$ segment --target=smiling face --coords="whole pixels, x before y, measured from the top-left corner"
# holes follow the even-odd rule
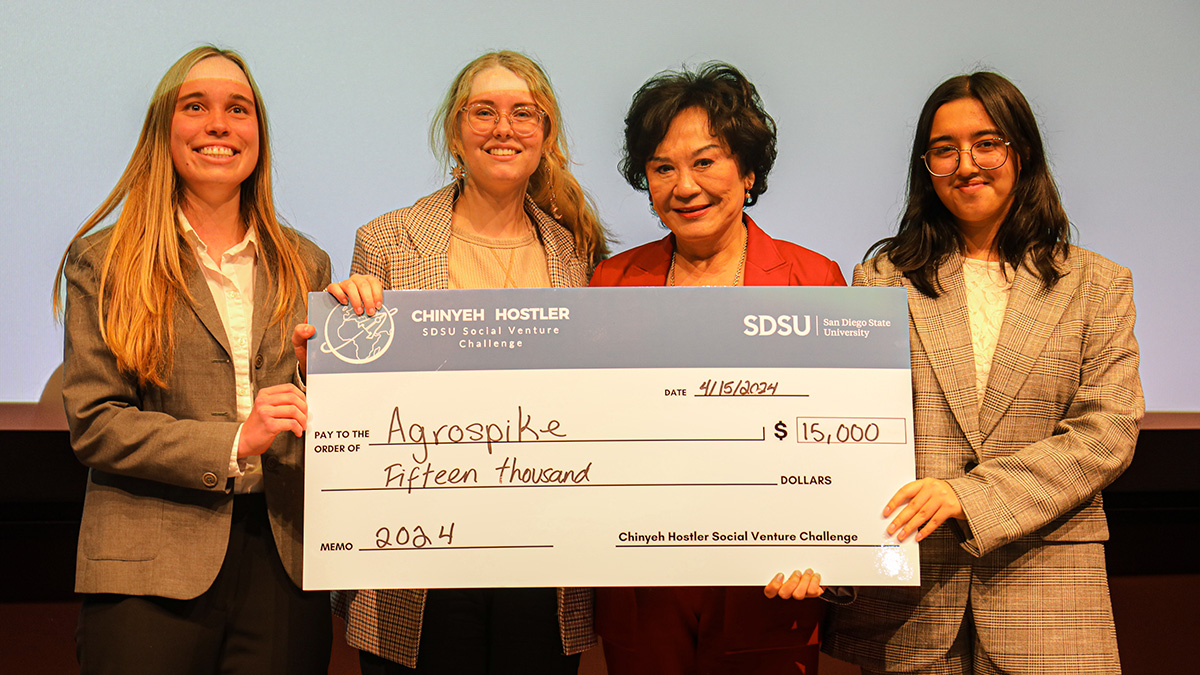
[[[174,166],[186,192],[206,200],[237,198],[240,185],[254,172],[259,156],[259,131],[253,93],[248,80],[240,68],[231,61],[222,57],[209,57],[192,67],[180,88],[172,120],[170,149]]]
[[[676,236],[677,245],[682,249],[718,250],[728,243],[739,241],[745,195],[755,181],[753,171],[743,175],[738,162],[723,140],[712,135],[707,114],[701,108],[688,108],[677,115],[671,123],[665,136],[646,163],[646,175],[652,204],[660,219]]]
[[[969,152],[961,152],[957,172],[945,177],[931,176],[934,191],[953,216],[965,235],[973,239],[992,240],[1011,207],[1014,189],[1019,172],[1020,162],[1016,152],[1010,152],[1007,161],[1001,166],[992,170],[982,170],[976,166]],[[964,150],[980,140],[1002,137],[1000,131],[979,101],[973,98],[961,98],[942,105],[934,115],[928,148],[950,144]]]
[[[474,77],[465,107],[484,102],[500,113],[497,124],[487,133],[476,132],[468,122],[466,113],[459,113],[459,130],[461,141],[461,158],[467,168],[467,184],[469,188],[479,189],[491,194],[501,194],[515,191],[524,192],[530,178],[537,169],[541,160],[545,131],[543,125],[527,137],[514,134],[507,116],[517,106],[537,106],[528,84],[520,77],[502,66],[494,66],[483,71]]]

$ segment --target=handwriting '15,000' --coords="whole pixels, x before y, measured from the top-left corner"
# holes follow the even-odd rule
[[[823,418],[797,418],[795,430],[797,443],[818,444],[901,444],[907,441],[906,421],[902,418]],[[782,440],[786,437],[786,425],[781,422],[776,425],[776,437]]]

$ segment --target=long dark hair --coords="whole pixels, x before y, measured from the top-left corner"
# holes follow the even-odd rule
[[[869,250],[866,258],[882,253],[926,296],[937,297],[941,291],[937,268],[947,256],[962,249],[965,242],[953,216],[937,195],[922,156],[927,150],[934,117],[940,107],[955,100],[970,98],[978,100],[1021,162],[1009,211],[999,228],[994,245],[1001,262],[1017,267],[1027,262],[1048,289],[1062,277],[1055,259],[1069,255],[1070,225],[1046,161],[1042,139],[1032,110],[1019,89],[1003,76],[988,71],[952,77],[937,87],[928,98],[918,120],[910,159],[907,204],[896,235],[876,242]]]
[[[776,157],[776,124],[764,108],[755,86],[734,66],[720,62],[707,62],[696,71],[662,71],[641,86],[634,96],[625,120],[625,143],[619,169],[631,186],[638,190],[647,191],[646,163],[665,137],[673,120],[685,110],[695,107],[702,109],[707,115],[711,134],[724,141],[737,160],[742,177],[753,171],[756,177],[745,205],[752,206],[767,188],[767,178]]]

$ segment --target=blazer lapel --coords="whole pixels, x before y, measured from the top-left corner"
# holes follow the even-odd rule
[[[211,292],[198,263],[191,261],[187,278],[187,289],[192,298],[191,307],[202,324],[230,356],[231,350],[227,334]],[[190,247],[185,251],[185,255],[192,255]]]
[[[979,416],[980,430],[984,439],[991,433],[1023,386],[1072,297],[1081,276],[1065,274],[1050,292],[1045,289],[1040,279],[1022,264],[1015,273],[991,366],[987,386]]]
[[[765,234],[748,215],[743,215],[747,230],[747,251],[745,265],[744,286],[789,286],[791,264],[780,255],[772,239]]]
[[[269,283],[265,265],[260,256],[256,257],[254,286],[253,293],[254,303],[251,334],[251,348],[249,353],[252,362],[258,353],[275,305],[275,285]]]
[[[566,263],[574,254],[574,242],[568,231],[538,208],[530,195],[525,195],[524,209],[535,225],[536,233],[543,246],[546,255],[548,272],[552,287],[569,287],[577,285]]]
[[[978,451],[981,445],[974,356],[965,297],[965,287],[962,274],[962,261],[958,254],[954,254],[938,271],[943,293],[937,298],[929,298],[914,288],[908,287],[911,318],[924,350],[947,401],[961,429],[974,450]]]
[[[457,183],[453,183],[419,200],[408,212],[412,221],[406,229],[419,256],[416,269],[404,276],[413,280],[414,285],[404,287],[436,290],[449,288],[448,251],[452,225],[453,207],[458,194]]]
[[[620,283],[625,286],[665,286],[668,278],[674,246],[674,235],[668,235],[651,246],[646,246],[635,253],[634,259],[630,261],[628,272]]]

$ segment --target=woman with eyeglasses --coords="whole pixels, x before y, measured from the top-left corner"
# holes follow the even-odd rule
[[[862,666],[865,673],[1119,673],[1120,667],[1106,579],[1103,544],[1108,535],[1100,494],[1130,463],[1144,406],[1139,376],[1132,283],[1129,270],[1070,243],[1070,226],[1048,167],[1035,117],[1021,91],[999,74],[980,72],[951,78],[933,91],[919,117],[911,157],[907,206],[896,234],[872,246],[873,257],[855,268],[854,285],[906,287],[909,296],[917,480],[901,487],[883,509],[889,534],[920,541],[921,587],[860,588],[856,603],[835,609],[826,651]]]
[[[454,182],[410,206],[378,217],[357,231],[350,278],[327,289],[344,303],[372,315],[382,304],[382,289],[522,288],[584,286],[595,263],[607,255],[607,234],[579,183],[570,173],[567,147],[556,97],[545,71],[529,57],[508,50],[479,56],[456,76],[434,121],[430,140],[447,165],[453,163]],[[363,674],[577,673],[580,652],[595,644],[591,589],[499,589],[363,590],[335,594],[335,611],[347,620],[346,640],[359,650]]]

